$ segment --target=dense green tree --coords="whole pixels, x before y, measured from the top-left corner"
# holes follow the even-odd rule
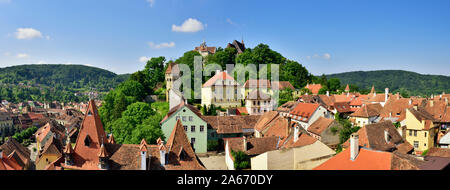
[[[330,78],[327,83],[327,86],[330,92],[335,92],[339,89],[341,88],[341,84],[340,79],[336,78]]]
[[[310,74],[306,68],[297,62],[289,60],[285,62],[287,63],[281,65],[280,70],[280,80],[283,81],[289,81],[295,88],[299,89],[305,87],[308,81],[310,81],[312,78]]]

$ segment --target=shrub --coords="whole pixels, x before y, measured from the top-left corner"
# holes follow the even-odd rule
[[[213,151],[217,150],[219,144],[218,141],[210,140],[208,140],[207,145],[207,150],[209,151]]]

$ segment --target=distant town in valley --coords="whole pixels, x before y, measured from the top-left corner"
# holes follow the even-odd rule
[[[185,53],[179,59],[167,61],[165,57],[149,58],[144,69],[128,75],[117,75],[108,71],[92,67],[72,65],[25,65],[0,69],[1,80],[0,129],[0,170],[440,170],[449,168],[450,158],[450,94],[446,94],[449,88],[449,76],[428,76],[419,80],[434,81],[412,90],[409,84],[393,88],[386,81],[396,80],[395,73],[400,76],[412,73],[404,71],[374,71],[373,75],[385,75],[384,83],[374,79],[354,78],[351,73],[315,76],[299,63],[286,58],[263,43],[249,49],[243,41],[233,40],[225,48],[206,45],[205,41]],[[223,69],[214,72],[210,77],[203,77],[199,99],[193,97],[185,98],[186,93],[176,89],[174,83],[181,78],[179,65],[184,64],[194,69],[194,56],[202,56],[202,65],[217,64]],[[262,59],[258,64],[279,64],[280,72],[279,81],[246,77],[244,82],[239,82],[233,73],[226,70],[226,64],[243,64]],[[375,81],[369,89],[360,81]],[[72,73],[74,69],[79,71],[76,76]],[[44,77],[39,71],[47,73]]]

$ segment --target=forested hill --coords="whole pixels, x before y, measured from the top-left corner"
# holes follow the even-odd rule
[[[52,65],[24,65],[0,68],[0,82],[3,84],[18,84],[22,83],[26,85],[31,85],[38,84],[48,86],[54,86],[58,84],[71,88],[97,88],[103,91],[115,87],[119,83],[127,79],[127,75],[118,75],[112,72],[103,69],[81,65]]]
[[[73,96],[76,93],[84,93],[90,91],[92,87],[96,92],[107,92],[115,87],[122,82],[128,79],[129,75],[118,75],[112,72],[103,69],[81,65],[61,65],[50,64],[46,65],[22,65],[3,68],[0,68],[0,99],[4,99],[15,102],[27,100],[41,100],[45,97],[45,100],[72,101],[83,101],[78,97]],[[44,97],[40,95],[46,95]]]
[[[384,88],[389,88],[391,92],[405,92],[411,95],[422,95],[422,96],[434,94],[440,94],[443,92],[450,93],[450,76],[434,75],[425,75],[413,72],[398,70],[380,70],[378,71],[362,71],[348,72],[336,74],[326,75],[327,78],[340,78],[342,85],[350,84],[357,85],[360,89],[369,90],[374,85],[377,91],[384,91]]]

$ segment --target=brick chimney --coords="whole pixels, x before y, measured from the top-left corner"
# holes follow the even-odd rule
[[[355,160],[359,153],[359,144],[358,139],[359,141],[359,135],[357,133],[353,133],[350,137],[350,158],[353,162]]]

